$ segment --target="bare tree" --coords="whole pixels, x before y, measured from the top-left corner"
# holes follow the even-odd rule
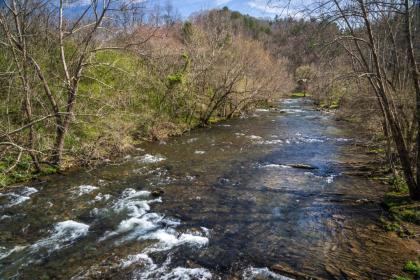
[[[352,76],[369,84],[370,90],[380,109],[384,125],[384,134],[391,137],[395,146],[402,169],[403,174],[409,188],[411,198],[420,200],[420,137],[419,133],[420,107],[418,57],[416,53],[417,49],[414,44],[414,28],[418,25],[420,8],[418,1],[381,1],[359,0],[326,0],[312,3],[306,7],[306,13],[321,20],[333,23],[340,27],[341,31],[333,41],[325,44],[329,46],[340,46],[346,53],[352,66]],[[412,104],[416,104],[413,108]]]
[[[33,125],[53,119],[55,128],[55,140],[49,152],[50,158],[49,163],[58,167],[61,165],[65,146],[65,140],[71,125],[75,118],[75,108],[80,82],[86,69],[95,65],[95,54],[102,51],[111,50],[121,50],[140,45],[147,41],[153,34],[145,38],[138,38],[129,34],[134,34],[133,28],[127,30],[127,36],[121,40],[112,40],[118,37],[122,28],[127,27],[114,19],[122,19],[115,14],[133,12],[138,7],[136,2],[112,0],[92,0],[80,6],[77,12],[72,11],[74,3],[70,1],[30,0],[21,1],[11,0],[3,0],[0,12],[0,26],[2,30],[1,44],[3,48],[11,53],[25,95],[24,104],[24,109],[26,116],[26,123],[21,127],[2,133],[1,138],[7,139],[12,143],[17,144],[10,137],[24,130],[29,130],[29,140],[28,145],[19,149],[29,152],[37,169],[40,169],[34,145],[35,132]],[[31,100],[35,99],[40,103],[45,114],[37,119],[33,118]],[[31,80],[32,74],[36,77],[36,81]],[[52,68],[56,69],[55,73],[50,72]]]

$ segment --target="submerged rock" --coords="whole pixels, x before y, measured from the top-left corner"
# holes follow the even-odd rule
[[[157,189],[157,190],[152,191],[151,194],[153,197],[159,197],[163,195],[164,193],[165,192],[161,189]]]
[[[294,168],[303,169],[308,169],[310,170],[317,169],[317,167],[305,164],[289,164],[287,165]]]
[[[285,265],[280,264],[276,264],[270,267],[271,270],[277,273],[298,279],[304,279],[321,280],[321,278],[316,277],[308,275],[307,274],[295,271],[289,267]]]

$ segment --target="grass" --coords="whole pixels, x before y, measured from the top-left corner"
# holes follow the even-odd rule
[[[411,273],[413,273],[416,278],[419,278],[420,276],[420,265],[418,261],[409,261],[405,264],[404,269],[404,271]]]
[[[403,271],[409,274],[413,274],[411,275],[415,277],[414,278],[414,279],[419,279],[420,277],[420,265],[418,261],[409,261],[404,265],[403,270]],[[411,280],[413,279],[412,277],[403,276],[397,275],[392,275],[391,280]]]
[[[209,125],[210,124],[213,124],[218,123],[227,119],[223,118],[222,118],[214,116],[212,117],[208,120]]]
[[[391,280],[411,280],[413,279],[404,276],[394,275],[391,277]]]
[[[59,170],[51,166],[47,165],[42,166],[41,172],[35,173],[29,159],[24,156],[20,163],[18,163],[16,167],[11,171],[6,173],[6,168],[10,165],[4,161],[8,158],[0,160],[0,189],[5,187],[11,185],[31,180],[38,178],[42,176],[53,174]]]
[[[381,148],[372,148],[368,150],[368,153],[371,154],[385,154],[385,149]]]
[[[415,224],[420,225],[420,203],[413,202],[409,197],[408,193],[392,191],[386,194],[383,203],[385,207],[393,217],[394,219],[399,221],[403,221]]]
[[[292,93],[291,97],[294,98],[300,98],[307,97],[311,97],[312,95],[306,92],[295,92],[293,93]]]
[[[339,102],[338,100],[334,100],[330,103],[321,102],[319,106],[323,109],[330,109],[332,110],[339,109],[340,105],[339,106]]]
[[[396,232],[402,238],[410,237],[414,235],[414,231],[412,228],[416,225],[420,225],[420,203],[412,201],[409,196],[408,187],[401,177],[395,177],[392,182],[391,189],[385,196],[382,204],[389,214],[389,219],[380,218],[385,230],[392,232]]]

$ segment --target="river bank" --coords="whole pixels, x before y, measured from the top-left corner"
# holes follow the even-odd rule
[[[278,109],[259,109],[254,115],[217,124],[212,129],[200,128],[162,143],[144,143],[120,164],[108,165],[92,170],[77,170],[65,175],[53,175],[38,184],[30,184],[1,193],[0,277],[7,279],[94,279],[285,279],[289,278],[302,279],[302,275],[325,279],[388,279],[394,274],[403,275],[402,269],[407,262],[416,259],[419,251],[418,238],[402,239],[394,233],[385,231],[381,219],[385,212],[381,205],[387,186],[355,174],[354,165],[365,166],[376,160],[359,144],[358,135],[348,123],[335,121],[332,115],[314,110],[310,101],[299,99],[288,99],[280,102]]]

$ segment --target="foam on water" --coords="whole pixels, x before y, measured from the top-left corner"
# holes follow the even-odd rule
[[[205,151],[197,150],[193,153],[198,154],[205,154]]]
[[[134,217],[124,220],[120,223],[118,227],[115,231],[107,232],[104,237],[99,240],[102,241],[114,236],[117,236],[123,234],[127,234],[121,238],[116,244],[120,244],[129,240],[133,240],[141,238],[145,234],[158,228],[160,223],[163,221],[163,217],[155,213],[148,213],[138,218]]]
[[[340,142],[347,142],[352,141],[352,139],[346,138],[335,138],[335,141]]]
[[[208,237],[210,232],[207,228],[202,227],[201,229],[193,231],[179,232],[176,229],[181,223],[177,220],[166,217],[162,214],[150,212],[150,204],[161,202],[161,198],[155,199],[150,199],[151,193],[148,191],[138,191],[130,188],[123,191],[121,198],[114,203],[109,209],[117,213],[125,213],[128,217],[121,221],[115,230],[106,232],[99,240],[99,242],[112,238],[116,238],[115,245],[118,246],[128,241],[154,241],[149,245],[137,254],[130,255],[121,260],[120,266],[124,269],[133,266],[142,266],[135,274],[134,279],[211,279],[211,273],[204,269],[198,268],[193,269],[180,267],[174,268],[170,268],[171,258],[167,257],[166,261],[162,264],[157,265],[149,255],[150,253],[168,252],[169,257],[171,249],[182,246],[188,246],[191,248],[200,248],[206,246],[209,241]]]
[[[7,249],[6,247],[0,247],[0,260],[6,258],[10,255],[16,252],[17,252],[21,251],[27,247],[25,246],[15,246],[15,247],[11,249]]]
[[[264,165],[259,165],[260,168],[274,169],[277,168],[291,168],[291,166],[280,164],[268,164]]]
[[[242,279],[247,280],[255,280],[259,279],[274,280],[293,280],[295,279],[291,278],[275,273],[271,271],[267,268],[258,268],[250,267],[246,269],[245,269],[242,276]]]
[[[89,225],[88,225],[71,220],[68,220],[55,224],[53,232],[50,236],[40,240],[29,247],[33,250],[37,250],[41,248],[47,248],[48,252],[50,252],[66,247],[70,245],[77,239],[87,235],[89,229]]]
[[[14,263],[22,265],[30,263],[37,259],[32,258],[34,257],[39,258],[39,254],[50,253],[69,246],[74,243],[78,239],[87,235],[89,230],[89,225],[88,225],[71,220],[60,222],[54,225],[54,228],[49,236],[39,240],[32,245],[22,246],[16,246],[12,249],[8,249],[4,247],[0,247],[0,260],[15,254],[23,254],[18,260],[14,260]]]
[[[167,169],[159,168],[152,170],[145,173],[143,174],[146,175],[154,175],[146,179],[149,185],[154,186],[166,185],[176,181],[176,178],[173,178],[167,174],[169,173]]]
[[[8,200],[8,203],[2,207],[6,208],[18,205],[30,199],[30,197],[39,191],[35,188],[31,187],[25,187],[21,189],[14,192],[6,193],[7,194],[2,194],[2,196],[7,196]]]
[[[124,235],[116,242],[119,244],[131,240],[139,239],[146,234],[151,231],[158,229],[161,224],[174,224],[176,221],[168,219],[161,215],[156,213],[148,213],[150,210],[150,205],[153,203],[161,202],[161,198],[153,199],[149,199],[151,193],[148,191],[137,191],[131,188],[126,190],[122,193],[122,197],[110,208],[117,213],[126,212],[128,217],[128,218],[121,221],[116,230],[106,232],[104,236],[99,239],[100,242],[112,237]]]
[[[187,181],[193,181],[197,178],[196,177],[191,175],[187,175],[186,178]]]
[[[112,196],[110,194],[106,194],[98,193],[95,197],[93,201],[91,202],[93,203],[97,202],[108,201]]]
[[[212,274],[206,269],[202,268],[190,268],[178,267],[173,269],[167,274],[162,276],[160,279],[165,280],[188,280],[192,279],[197,280],[203,280],[210,279],[212,278]]]
[[[157,240],[158,242],[148,247],[145,251],[146,253],[155,252],[166,251],[178,246],[184,245],[188,245],[190,246],[199,248],[207,245],[209,241],[208,237],[201,236],[197,234],[185,233],[180,234],[173,228],[169,228],[167,229],[160,229],[140,237],[141,239],[146,240],[146,239],[153,240]]]
[[[186,143],[192,143],[197,141],[199,139],[197,138],[191,138],[187,140],[186,139]]]
[[[77,189],[73,191],[73,195],[74,194],[78,196],[82,196],[86,194],[88,194],[94,191],[95,190],[99,189],[98,187],[91,185],[80,185]]]
[[[282,144],[283,142],[283,140],[279,139],[273,139],[275,140],[269,140],[259,141],[255,142],[258,144],[265,145],[275,145]]]
[[[251,135],[247,137],[250,139],[255,140],[260,140],[263,138],[260,136],[255,135]]]
[[[321,143],[326,142],[324,141],[329,139],[318,138],[316,137],[311,137],[303,136],[304,137],[299,137],[297,138],[297,142],[312,143]]]
[[[143,167],[133,170],[134,173],[141,175],[152,175],[156,177],[163,177],[167,175],[168,175],[168,170],[164,168],[160,167],[152,169],[149,169],[149,167],[143,166]]]
[[[117,212],[128,211],[128,215],[131,217],[138,217],[143,215],[150,210],[150,206],[148,201],[146,200],[150,195],[150,191],[137,191],[133,189],[129,188],[129,189],[124,190],[122,194],[122,198],[115,203],[111,208]],[[137,200],[140,198],[145,200]]]
[[[294,104],[299,102],[299,100],[297,99],[284,99],[283,101],[282,99],[280,103],[287,104]]]
[[[155,264],[153,260],[146,254],[141,253],[136,255],[131,255],[124,259],[121,263],[121,268],[127,268],[133,265],[137,264],[142,266],[142,268],[134,271],[132,279],[156,279],[179,280],[203,280],[212,279],[212,275],[211,272],[204,268],[187,268],[179,266],[175,268],[170,268],[171,259],[171,255],[169,254],[165,261],[160,265]]]
[[[142,163],[155,163],[160,162],[166,160],[166,158],[162,156],[156,155],[146,154],[142,156],[141,156],[139,160]]]
[[[288,108],[290,109],[284,109],[280,110],[283,112],[290,113],[300,113],[305,111],[301,109],[294,109]]]
[[[327,177],[326,176],[326,180],[327,184],[329,184],[333,183],[334,179],[337,175],[331,175]]]
[[[260,109],[255,109],[256,112],[269,112],[269,109],[265,109],[259,108]]]

